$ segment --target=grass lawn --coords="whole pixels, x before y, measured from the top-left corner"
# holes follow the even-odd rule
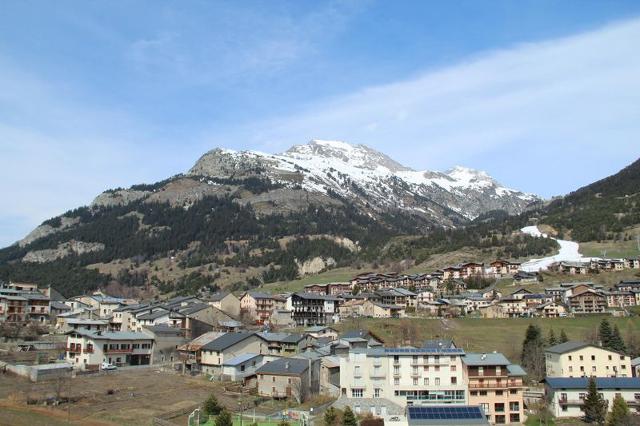
[[[344,282],[349,281],[354,276],[365,271],[364,269],[360,270],[348,267],[347,267],[333,269],[316,275],[311,275],[297,280],[289,281],[282,281],[263,285],[260,289],[268,290],[274,292],[301,291],[305,285],[312,284],[324,284],[334,282]]]
[[[439,337],[453,339],[457,345],[469,351],[482,352],[497,351],[503,353],[514,362],[518,362],[526,328],[532,323],[541,326],[545,337],[552,327],[557,337],[563,329],[571,340],[583,340],[596,330],[603,316],[596,315],[573,318],[545,319],[541,318],[488,319],[476,318],[466,318],[445,320],[413,318],[399,319],[354,319],[338,324],[337,328],[344,330],[359,328],[368,329],[384,340],[387,345],[397,345],[406,344],[402,340],[403,330],[408,331],[404,334],[411,336],[414,344],[418,344],[427,339]],[[625,340],[630,333],[640,333],[640,317],[617,318],[606,316],[612,325],[618,325]]]
[[[256,423],[259,426],[277,426],[280,422],[280,420],[266,421],[258,419]],[[242,426],[249,426],[254,422],[252,417],[243,416]],[[233,426],[241,426],[240,419],[238,415],[233,415]],[[290,426],[300,426],[300,421],[289,420],[288,422]],[[203,425],[210,426],[215,426],[215,421],[213,418]]]
[[[584,256],[599,257],[603,257],[603,254],[606,250],[606,257],[610,258],[633,257],[637,257],[640,253],[638,249],[638,244],[636,240],[632,240],[628,241],[618,241],[588,242],[580,243],[580,251]]]

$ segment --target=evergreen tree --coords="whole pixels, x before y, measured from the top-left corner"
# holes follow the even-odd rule
[[[536,380],[541,380],[544,375],[544,368],[545,364],[544,357],[544,349],[545,343],[540,328],[532,324],[526,329],[525,339],[522,346],[521,360],[522,366],[528,373],[531,379]]]
[[[345,426],[357,426],[357,420],[353,412],[349,406],[347,406],[344,411],[342,425]]]
[[[233,423],[231,415],[229,411],[225,409],[222,409],[222,410],[215,420],[215,426],[233,426]]]
[[[218,415],[221,411],[222,409],[219,404],[214,394],[211,394],[208,398],[204,403],[203,408],[204,413],[209,416],[211,416]]]
[[[559,343],[565,343],[569,341],[569,339],[564,329],[561,329],[561,331],[559,339]]]
[[[624,353],[626,352],[626,346],[624,341],[620,333],[620,331],[617,325],[615,325],[613,330],[611,339],[610,344],[610,348],[616,351]]]
[[[623,397],[618,393],[614,398],[612,407],[612,411],[608,414],[606,425],[609,426],[626,426],[630,424],[630,411]]]
[[[607,410],[607,401],[597,392],[596,378],[592,377],[589,379],[588,392],[584,400],[584,405],[583,405],[585,416],[585,421],[588,423],[595,423],[600,425],[604,423]]]
[[[333,426],[336,424],[337,418],[337,413],[334,407],[331,407],[325,411],[324,418],[324,422],[325,426]]]
[[[551,328],[549,332],[548,338],[547,341],[549,346],[553,346],[557,344],[558,342],[555,335],[553,328]]]
[[[600,324],[599,329],[599,337],[602,347],[606,348],[610,348],[611,341],[612,337],[612,330],[610,325],[607,319],[603,318]]]

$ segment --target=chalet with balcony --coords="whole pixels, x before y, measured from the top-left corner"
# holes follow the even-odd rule
[[[590,289],[586,289],[568,297],[568,303],[572,312],[576,314],[594,314],[606,312],[607,306],[607,299],[603,292]]]
[[[480,405],[491,424],[514,424],[524,423],[524,407],[523,394],[525,387],[523,381],[526,372],[518,365],[512,364],[502,353],[467,353],[462,358],[464,377],[469,389],[469,405]]]
[[[290,296],[290,301],[293,320],[300,326],[326,325],[334,323],[338,320],[339,308],[341,299],[333,296],[321,295],[310,293],[295,293]]]
[[[67,332],[66,361],[70,363],[76,368],[82,370],[98,370],[103,362],[113,364],[118,366],[147,365],[152,363],[152,358],[154,342],[153,337],[146,333],[126,332],[110,332],[79,330]]]

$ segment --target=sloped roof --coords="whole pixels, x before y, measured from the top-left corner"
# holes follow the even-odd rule
[[[471,366],[491,366],[495,365],[506,366],[512,363],[501,353],[466,353],[462,360],[464,364]]]
[[[570,352],[586,347],[591,346],[595,346],[585,342],[573,341],[569,341],[564,343],[559,344],[549,347],[545,351],[547,352],[561,354]]]
[[[636,377],[596,377],[596,385],[598,389],[636,389],[640,390],[640,378]],[[562,377],[548,377],[544,380],[552,389],[588,389],[589,378],[585,377],[566,378]]]
[[[223,351],[228,348],[244,340],[253,336],[261,338],[257,333],[251,332],[240,332],[236,333],[230,332],[232,333],[226,333],[201,347],[202,350],[215,351]]]
[[[309,360],[297,358],[281,358],[267,363],[255,371],[258,374],[268,374],[281,375],[298,376],[304,373],[309,367]]]

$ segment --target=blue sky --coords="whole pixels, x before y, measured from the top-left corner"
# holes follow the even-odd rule
[[[506,185],[547,197],[564,193],[619,170],[640,156],[640,1],[397,1],[310,2],[119,1],[15,1],[0,3],[0,195],[0,246],[14,242],[43,220],[88,202],[103,189],[153,181],[187,170],[203,152],[217,146],[278,152],[316,137],[369,145],[416,169],[443,170],[458,164],[485,170]]]

